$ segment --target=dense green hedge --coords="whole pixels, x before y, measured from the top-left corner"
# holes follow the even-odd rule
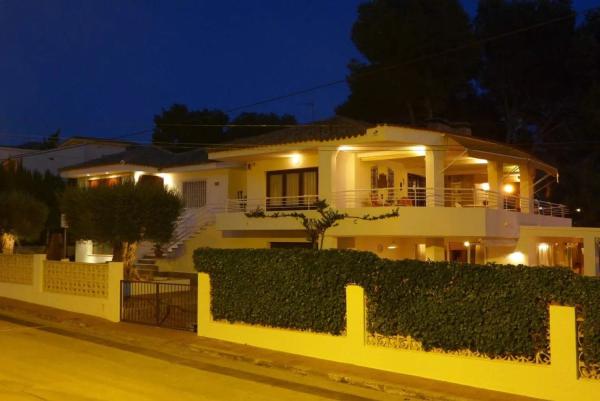
[[[331,250],[241,249],[237,250],[203,249],[196,250],[194,257],[196,269],[210,274],[212,285],[212,313],[216,319],[337,334],[345,331],[345,285],[354,283],[364,287],[367,295],[369,331],[387,335],[409,335],[422,342],[425,349],[438,348],[449,350],[467,349],[495,356],[532,356],[548,347],[548,305],[552,303],[579,306],[584,314],[584,354],[587,361],[600,362],[600,279],[579,277],[565,268],[486,265],[470,265],[441,262],[430,263],[410,260],[396,261],[381,259],[369,252]]]

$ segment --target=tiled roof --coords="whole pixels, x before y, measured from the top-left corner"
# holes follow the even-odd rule
[[[209,162],[206,151],[202,149],[194,150],[182,153],[175,153],[153,146],[134,146],[122,152],[107,155],[81,163],[65,167],[60,170],[65,171],[99,166],[120,164],[127,165],[135,165],[159,168],[174,166],[201,164]]]
[[[237,139],[224,143],[223,148],[233,147],[262,146],[283,144],[310,141],[323,141],[341,139],[361,136],[366,134],[367,129],[376,125],[339,116],[330,119],[319,121],[306,125],[300,125],[270,132],[256,136]],[[219,148],[210,149],[218,152]]]

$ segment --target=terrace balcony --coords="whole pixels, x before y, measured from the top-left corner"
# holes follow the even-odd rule
[[[374,215],[386,212],[396,208],[400,209],[400,218],[379,220],[374,222],[346,221],[331,230],[331,235],[340,236],[378,235],[387,236],[425,236],[429,237],[454,236],[517,238],[520,225],[537,226],[570,226],[569,210],[563,205],[477,189],[467,189],[445,188],[441,191],[435,191],[431,188],[412,188],[408,191],[402,191],[398,188],[380,188],[376,190],[355,190],[335,192],[331,205],[335,208],[354,216],[369,214]],[[318,195],[287,197],[269,197],[250,199],[237,199],[229,200],[226,205],[216,208],[216,229],[224,231],[298,231],[303,229],[298,221],[292,218],[264,219],[254,219],[246,217],[244,213],[260,208],[268,214],[287,212],[303,212],[309,216],[314,213],[314,202]]]
[[[570,215],[569,209],[564,205],[535,199],[531,199],[509,194],[503,194],[493,191],[488,191],[477,188],[444,188],[440,191],[436,191],[432,188],[392,188],[364,189],[333,192],[333,200],[329,202],[331,206],[341,210],[347,209],[364,208],[396,207],[400,208],[419,207],[468,208],[478,208],[501,209],[512,212],[531,213],[539,215],[565,218]],[[318,195],[304,195],[285,197],[267,197],[255,199],[229,199],[224,207],[216,209],[221,212],[228,213],[247,212],[259,208],[267,212],[314,210],[314,202],[318,200]]]

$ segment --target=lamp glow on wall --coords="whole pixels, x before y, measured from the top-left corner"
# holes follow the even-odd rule
[[[518,251],[516,251],[511,253],[507,256],[509,263],[516,265],[523,264],[525,260],[525,256],[522,252]]]
[[[413,151],[418,156],[425,156],[425,152],[426,150],[425,146],[419,145],[417,146],[413,146],[409,147],[409,150]]]
[[[134,174],[134,182],[137,183],[140,177],[146,173],[143,171],[135,171]]]
[[[290,155],[290,161],[293,166],[298,166],[301,164],[302,160],[302,155],[298,153],[294,153]]]
[[[513,185],[511,184],[505,184],[503,187],[503,192],[510,194],[514,193],[515,189]]]
[[[481,189],[485,191],[489,191],[490,189],[490,184],[487,182],[481,184]]]
[[[173,175],[168,173],[160,173],[155,175],[162,178],[163,179],[163,183],[167,188],[172,189],[174,188],[174,184]]]

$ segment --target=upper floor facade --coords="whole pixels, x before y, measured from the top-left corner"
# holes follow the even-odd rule
[[[538,200],[537,193],[558,178],[557,169],[526,153],[506,145],[476,138],[465,133],[439,129],[423,129],[386,125],[371,126],[350,120],[338,118],[325,123],[286,129],[234,142],[208,152],[196,151],[176,155],[154,148],[142,148],[117,154],[62,169],[63,177],[77,179],[81,185],[98,185],[154,177],[182,194],[186,207],[209,207],[216,215],[216,227],[220,231],[253,233],[264,231],[292,231],[300,228],[294,219],[248,219],[244,213],[259,208],[268,212],[303,210],[310,215],[315,199],[326,200],[332,207],[356,216],[379,214],[395,208],[400,208],[400,218],[367,223],[348,221],[333,229],[333,234],[349,236],[356,235],[465,236],[518,238],[520,226],[572,226],[566,206]]]

